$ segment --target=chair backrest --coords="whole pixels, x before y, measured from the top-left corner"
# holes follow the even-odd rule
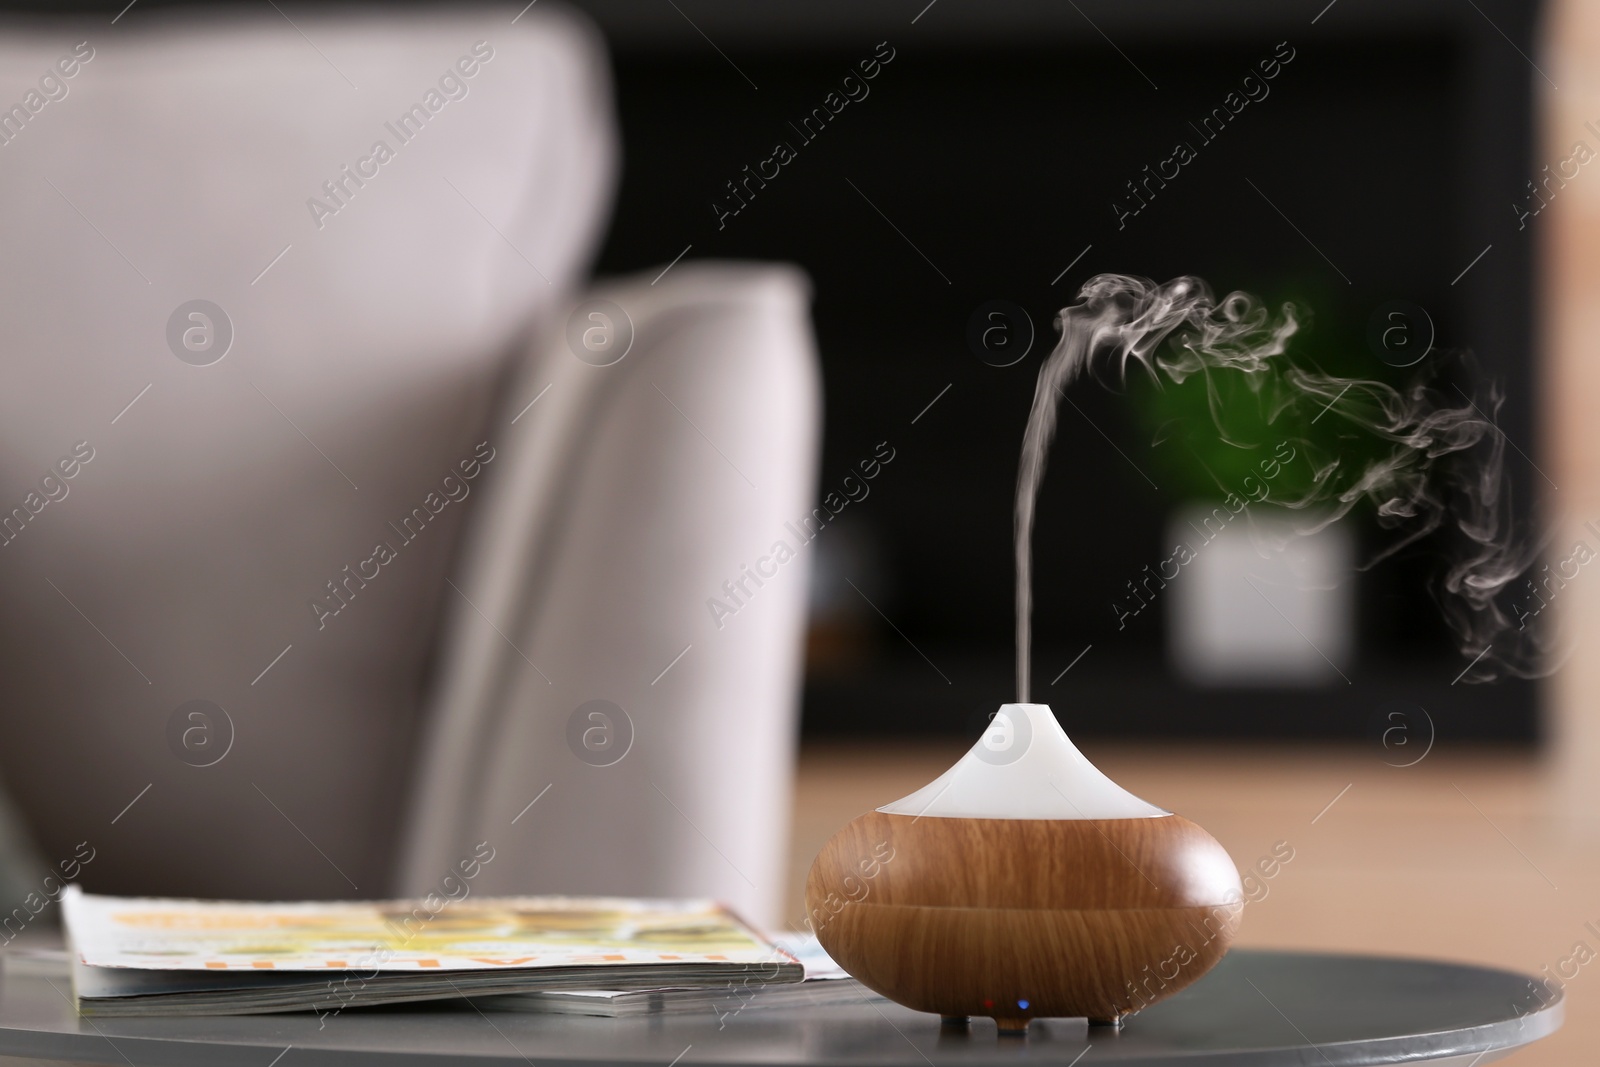
[[[418,15],[363,13],[326,17],[265,5],[248,19],[177,16],[133,7],[114,23],[43,20],[8,25],[0,40],[0,321],[0,676],[4,681],[0,768],[52,865],[87,840],[95,855],[81,877],[91,890],[257,897],[373,895],[389,891],[404,791],[462,519],[495,467],[487,425],[511,356],[545,318],[562,316],[606,213],[614,171],[614,132],[601,47],[583,23],[541,4]]]

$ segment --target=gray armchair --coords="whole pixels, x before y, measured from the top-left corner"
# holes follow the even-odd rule
[[[0,126],[2,360],[0,364],[0,604],[0,675],[6,679],[0,770],[49,865],[88,840],[96,852],[80,878],[96,891],[273,898],[420,893],[485,840],[495,851],[480,885],[498,892],[712,894],[769,918],[781,896],[807,558],[803,549],[732,619],[714,619],[705,605],[808,509],[819,415],[804,280],[786,269],[693,262],[583,294],[585,268],[605,221],[617,158],[602,47],[582,20],[541,3],[404,16],[279,14],[188,22],[137,7],[112,26],[43,19],[0,34],[0,68],[40,72],[40,106]],[[604,329],[633,329],[626,356],[610,365],[583,344],[590,299],[610,301]],[[632,742],[617,761],[605,747],[626,729]]]

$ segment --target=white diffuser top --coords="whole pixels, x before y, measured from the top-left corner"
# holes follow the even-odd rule
[[[921,817],[1015,819],[1119,819],[1160,817],[1172,814],[1144,801],[1118,786],[1089,762],[1066,735],[1047,704],[1004,704],[976,744],[948,772],[915,793],[877,809],[884,813]]]

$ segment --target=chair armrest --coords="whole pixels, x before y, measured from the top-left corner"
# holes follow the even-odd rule
[[[543,338],[508,395],[490,440],[498,455],[457,579],[438,684],[430,703],[399,889],[425,893],[483,840],[497,851],[474,885],[475,891],[701,895],[726,900],[757,920],[776,918],[783,887],[810,549],[799,534],[813,492],[820,417],[819,378],[808,314],[808,284],[797,271],[782,267],[687,263],[654,284],[646,277],[606,285],[590,295],[623,308],[635,335],[624,359],[604,368],[577,359],[561,331]],[[569,723],[579,706],[597,699],[620,706],[610,753],[582,747],[584,728],[604,751],[606,723],[585,718],[569,739]]]

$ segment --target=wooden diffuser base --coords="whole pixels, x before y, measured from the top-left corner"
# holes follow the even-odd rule
[[[852,821],[827,843],[811,868],[806,889],[807,913],[823,947],[842,967],[868,987],[903,1005],[957,1021],[970,1016],[991,1016],[1003,1032],[1024,1033],[1033,1017],[1086,1017],[1093,1023],[1119,1026],[1123,1017],[1194,982],[1223,956],[1236,933],[1243,907],[1239,876],[1224,848],[1199,826],[1177,815],[1107,819],[918,817],[873,810]]]

